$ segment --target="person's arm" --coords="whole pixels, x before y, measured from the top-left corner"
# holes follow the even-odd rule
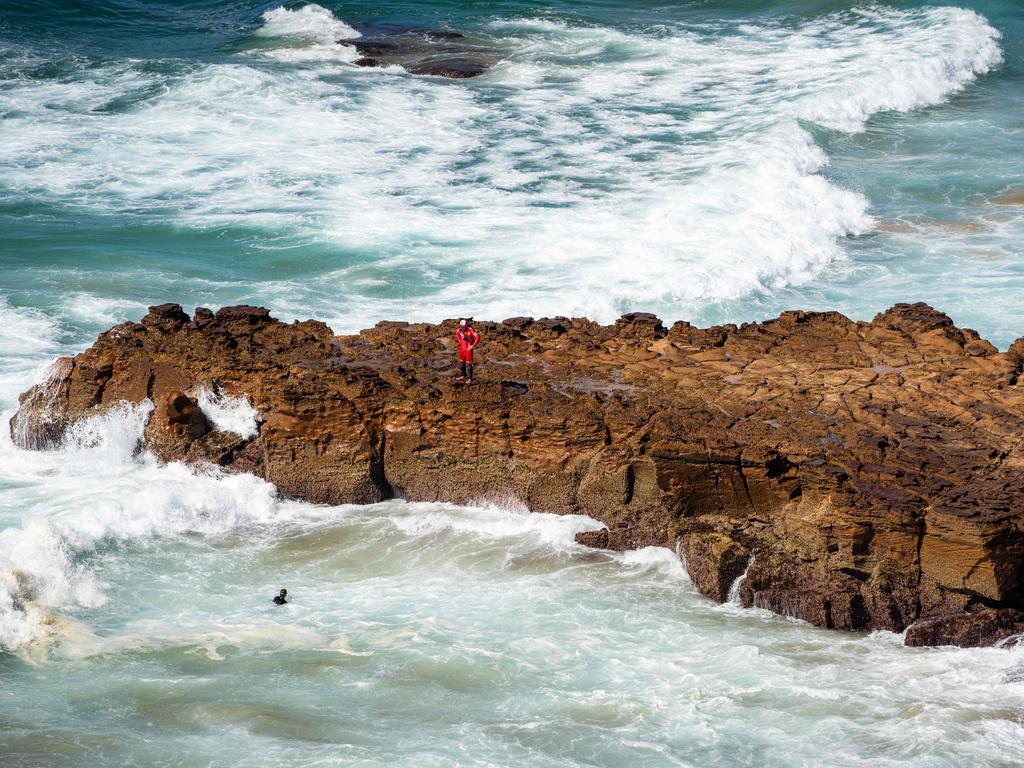
[[[471,349],[475,349],[478,344],[480,340],[479,334],[474,329],[472,332],[472,342]]]

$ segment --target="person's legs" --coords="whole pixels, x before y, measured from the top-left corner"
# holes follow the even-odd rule
[[[467,372],[467,366],[466,362],[462,361],[460,365],[461,365],[461,378],[466,378]]]
[[[473,369],[474,367],[472,363],[467,364],[469,365],[464,365],[468,373],[464,374],[468,382],[473,382]]]

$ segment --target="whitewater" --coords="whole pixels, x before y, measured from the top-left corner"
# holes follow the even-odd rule
[[[216,302],[231,293],[294,315],[312,312],[349,331],[385,316],[424,319],[471,309],[478,316],[566,314],[608,321],[629,309],[657,310],[671,319],[736,319],[737,302],[764,306],[772,292],[808,284],[828,270],[852,269],[846,239],[875,236],[878,218],[865,194],[823,173],[831,160],[814,132],[828,130],[831,141],[864,134],[871,116],[938,105],[1002,63],[1001,33],[973,10],[945,7],[899,11],[870,5],[794,23],[673,23],[621,28],[549,18],[497,18],[478,25],[504,56],[493,70],[471,85],[345,66],[355,50],[342,44],[359,33],[328,9],[308,4],[295,10],[271,9],[231,44],[240,52],[203,62],[83,56],[73,64],[31,46],[9,42],[2,58],[7,77],[0,99],[6,125],[0,160],[6,193],[38,216],[84,217],[83,230],[111,221],[131,241],[136,229],[167,228],[156,238],[191,261],[197,249],[209,265],[226,263],[223,239],[239,244],[239,270],[190,269],[177,276],[157,253],[142,257],[132,281],[145,293],[156,280],[164,293]],[[886,238],[898,241],[906,227],[939,228],[951,252],[960,246],[941,213],[907,210]],[[966,222],[965,226],[1007,230],[1006,240],[1020,235],[1017,220]],[[101,281],[84,299],[132,300]],[[833,306],[865,314],[866,297],[852,291]],[[49,67],[68,68],[51,79],[32,75]],[[950,312],[973,297],[944,302]],[[1010,257],[996,250],[991,268]],[[822,302],[810,291],[803,304]],[[1005,212],[990,205],[989,219]]]
[[[382,8],[369,4],[47,0],[0,12],[0,683],[0,764],[7,766],[739,766],[1013,766],[1024,746],[1024,649],[907,649],[897,634],[841,634],[697,594],[677,553],[660,549],[611,554],[576,545],[574,536],[598,523],[493,505],[404,504],[328,507],[286,500],[259,478],[162,463],[137,448],[151,404],[118,409],[75,426],[59,449],[26,453],[7,434],[19,393],[46,377],[53,358],[82,350],[103,330],[166,300],[194,305],[263,304],[283,319],[315,317],[346,333],[386,318],[435,321],[447,316],[586,315],[605,322],[635,308],[700,323],[757,320],[785,309],[837,309],[864,319],[896,301],[927,300],[1003,347],[1024,333],[1024,206],[1015,202],[1024,150],[1022,71],[1023,12],[1015,3],[797,2],[775,10],[750,1],[670,8],[632,4],[423,3]],[[501,53],[497,65],[466,82],[353,67],[352,39],[385,24],[469,32]],[[219,428],[250,435],[258,416],[248,401],[205,390],[194,393]],[[279,610],[269,600],[286,586],[293,603]]]

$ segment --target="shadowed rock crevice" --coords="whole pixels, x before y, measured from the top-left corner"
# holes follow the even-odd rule
[[[261,307],[198,308],[192,320],[178,305],[155,306],[141,322],[116,325],[80,356],[58,360],[48,379],[24,394],[10,431],[18,444],[32,449],[55,445],[70,423],[123,402],[153,401],[146,445],[161,458],[211,462],[264,477],[289,496],[322,503],[367,503],[390,497],[459,503],[518,501],[537,511],[591,515],[607,527],[579,540],[612,549],[679,545],[698,590],[721,601],[743,573],[734,599],[831,628],[902,630],[918,622],[907,641],[977,643],[1009,637],[1023,608],[1024,388],[1019,384],[1024,340],[1003,353],[925,304],[895,306],[865,324],[834,313],[789,312],[767,322],[701,329],[679,321],[668,329],[654,316],[636,312],[607,327],[582,318],[520,318],[476,324],[483,338],[476,386],[456,386],[451,338],[456,324],[385,322],[356,335],[339,337],[317,320],[282,324]],[[245,395],[260,414],[259,433],[248,440],[213,429],[189,393],[217,381],[227,395]]]

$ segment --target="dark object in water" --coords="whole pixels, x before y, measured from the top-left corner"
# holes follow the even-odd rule
[[[460,40],[465,38],[464,34],[448,30],[425,30],[424,35],[430,39],[435,40]]]
[[[272,599],[275,605],[283,605],[288,603],[286,598],[287,594],[287,589],[281,589],[280,593]]]
[[[363,57],[354,61],[353,64],[360,67],[383,67],[387,65],[379,59],[371,57]]]
[[[384,67],[397,64],[411,74],[436,76],[459,79],[474,77],[484,73],[500,59],[500,53],[482,40],[472,41],[462,33],[446,30],[417,30],[384,25],[362,30],[363,37],[353,40],[345,40],[338,43],[354,47],[361,57],[352,63],[357,67]]]
[[[432,75],[453,78],[468,78],[477,76],[485,72],[488,66],[480,61],[466,57],[443,57],[423,59],[403,66],[409,73],[420,75]]]

